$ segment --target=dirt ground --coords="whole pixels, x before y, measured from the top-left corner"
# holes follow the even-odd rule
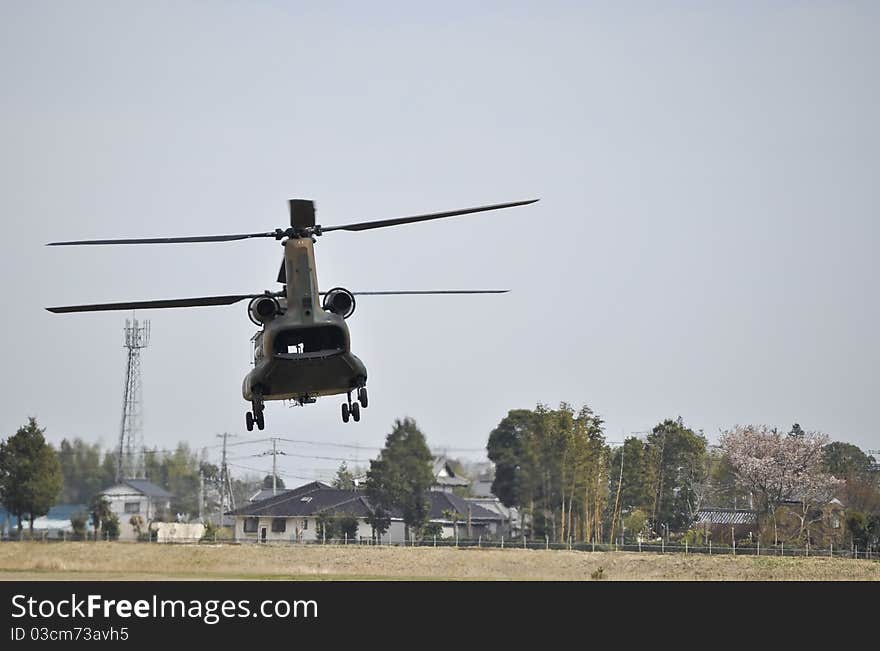
[[[785,557],[719,556],[617,552],[584,552],[555,550],[419,548],[303,545],[299,546],[247,545],[170,545],[111,543],[9,543],[0,544],[0,580],[187,580],[210,579],[339,580],[687,580],[880,580],[880,561],[821,558]]]

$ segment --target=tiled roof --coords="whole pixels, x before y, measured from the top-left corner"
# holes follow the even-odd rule
[[[754,524],[757,520],[755,511],[738,509],[707,508],[697,512],[696,521],[697,524],[727,524],[731,525],[746,524]]]
[[[128,486],[137,492],[148,497],[157,498],[173,498],[172,494],[153,483],[149,481],[141,479],[125,479],[120,482],[120,484]]]
[[[471,520],[484,520],[503,521],[503,517],[476,504],[470,503],[466,500],[452,493],[432,491],[429,493],[430,503],[429,520],[446,520],[450,519],[443,512],[450,511],[455,513],[464,520],[468,517],[469,508]]]
[[[359,517],[366,516],[370,511],[370,506],[365,496],[360,492],[326,487],[318,481],[311,484],[291,490],[257,502],[249,503],[228,513],[232,515],[265,516],[270,517],[301,517],[317,515],[322,512],[340,512]]]

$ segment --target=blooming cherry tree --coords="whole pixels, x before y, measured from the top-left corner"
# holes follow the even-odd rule
[[[829,440],[826,434],[798,430],[797,435],[787,434],[763,425],[738,426],[722,434],[720,443],[736,474],[738,482],[758,499],[761,513],[774,515],[777,507],[784,502],[798,502],[801,507],[797,514],[801,521],[801,534],[814,519],[817,508],[827,503],[842,482],[821,469],[823,450]]]

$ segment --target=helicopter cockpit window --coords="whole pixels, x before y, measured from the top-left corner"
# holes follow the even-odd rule
[[[254,357],[255,361],[262,359],[263,355],[263,336],[262,332],[258,332],[252,339],[254,346]]]
[[[327,326],[296,329],[283,331],[276,336],[274,343],[274,349],[276,353],[298,354],[320,352],[341,351],[345,349],[345,337],[343,331],[337,327]]]

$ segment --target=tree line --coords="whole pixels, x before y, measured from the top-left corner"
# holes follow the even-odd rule
[[[539,404],[535,410],[511,410],[488,436],[487,453],[496,468],[492,491],[507,507],[517,507],[523,513],[528,535],[558,541],[615,541],[671,535],[698,537],[695,524],[699,510],[708,507],[747,510],[755,515],[757,534],[774,543],[782,537],[806,544],[829,516],[827,506],[837,497],[846,513],[845,526],[837,523],[829,525],[849,532],[851,540],[864,548],[877,545],[880,538],[880,473],[875,472],[875,460],[850,443],[830,442],[826,434],[804,431],[797,423],[788,431],[762,426],[738,426],[722,434],[719,447],[711,448],[702,432],[687,427],[681,418],[662,420],[643,438],[629,437],[614,450],[606,443],[602,420],[587,405],[577,410],[564,403],[554,410]]]
[[[85,529],[85,519],[90,518],[103,531],[102,521],[112,530],[113,524],[106,507],[95,498],[100,492],[116,483],[117,454],[115,449],[102,449],[100,444],[86,442],[80,438],[62,439],[57,449],[45,440],[45,428],[40,428],[35,418],[29,418],[28,422],[0,444],[0,502],[10,514],[17,518],[20,532],[26,520],[32,532],[35,519],[48,513],[54,504],[79,504],[84,507],[73,524],[75,530]],[[156,520],[175,520],[178,514],[185,514],[189,520],[199,514],[200,487],[205,499],[204,507],[209,514],[219,508],[218,496],[221,485],[220,468],[207,462],[205,452],[192,449],[186,442],[180,442],[174,450],[144,449],[144,475],[146,479],[170,492],[172,496],[169,513],[158,513]],[[245,502],[260,486],[259,478],[246,477],[230,480],[236,502]],[[265,479],[271,487],[271,476]]]

